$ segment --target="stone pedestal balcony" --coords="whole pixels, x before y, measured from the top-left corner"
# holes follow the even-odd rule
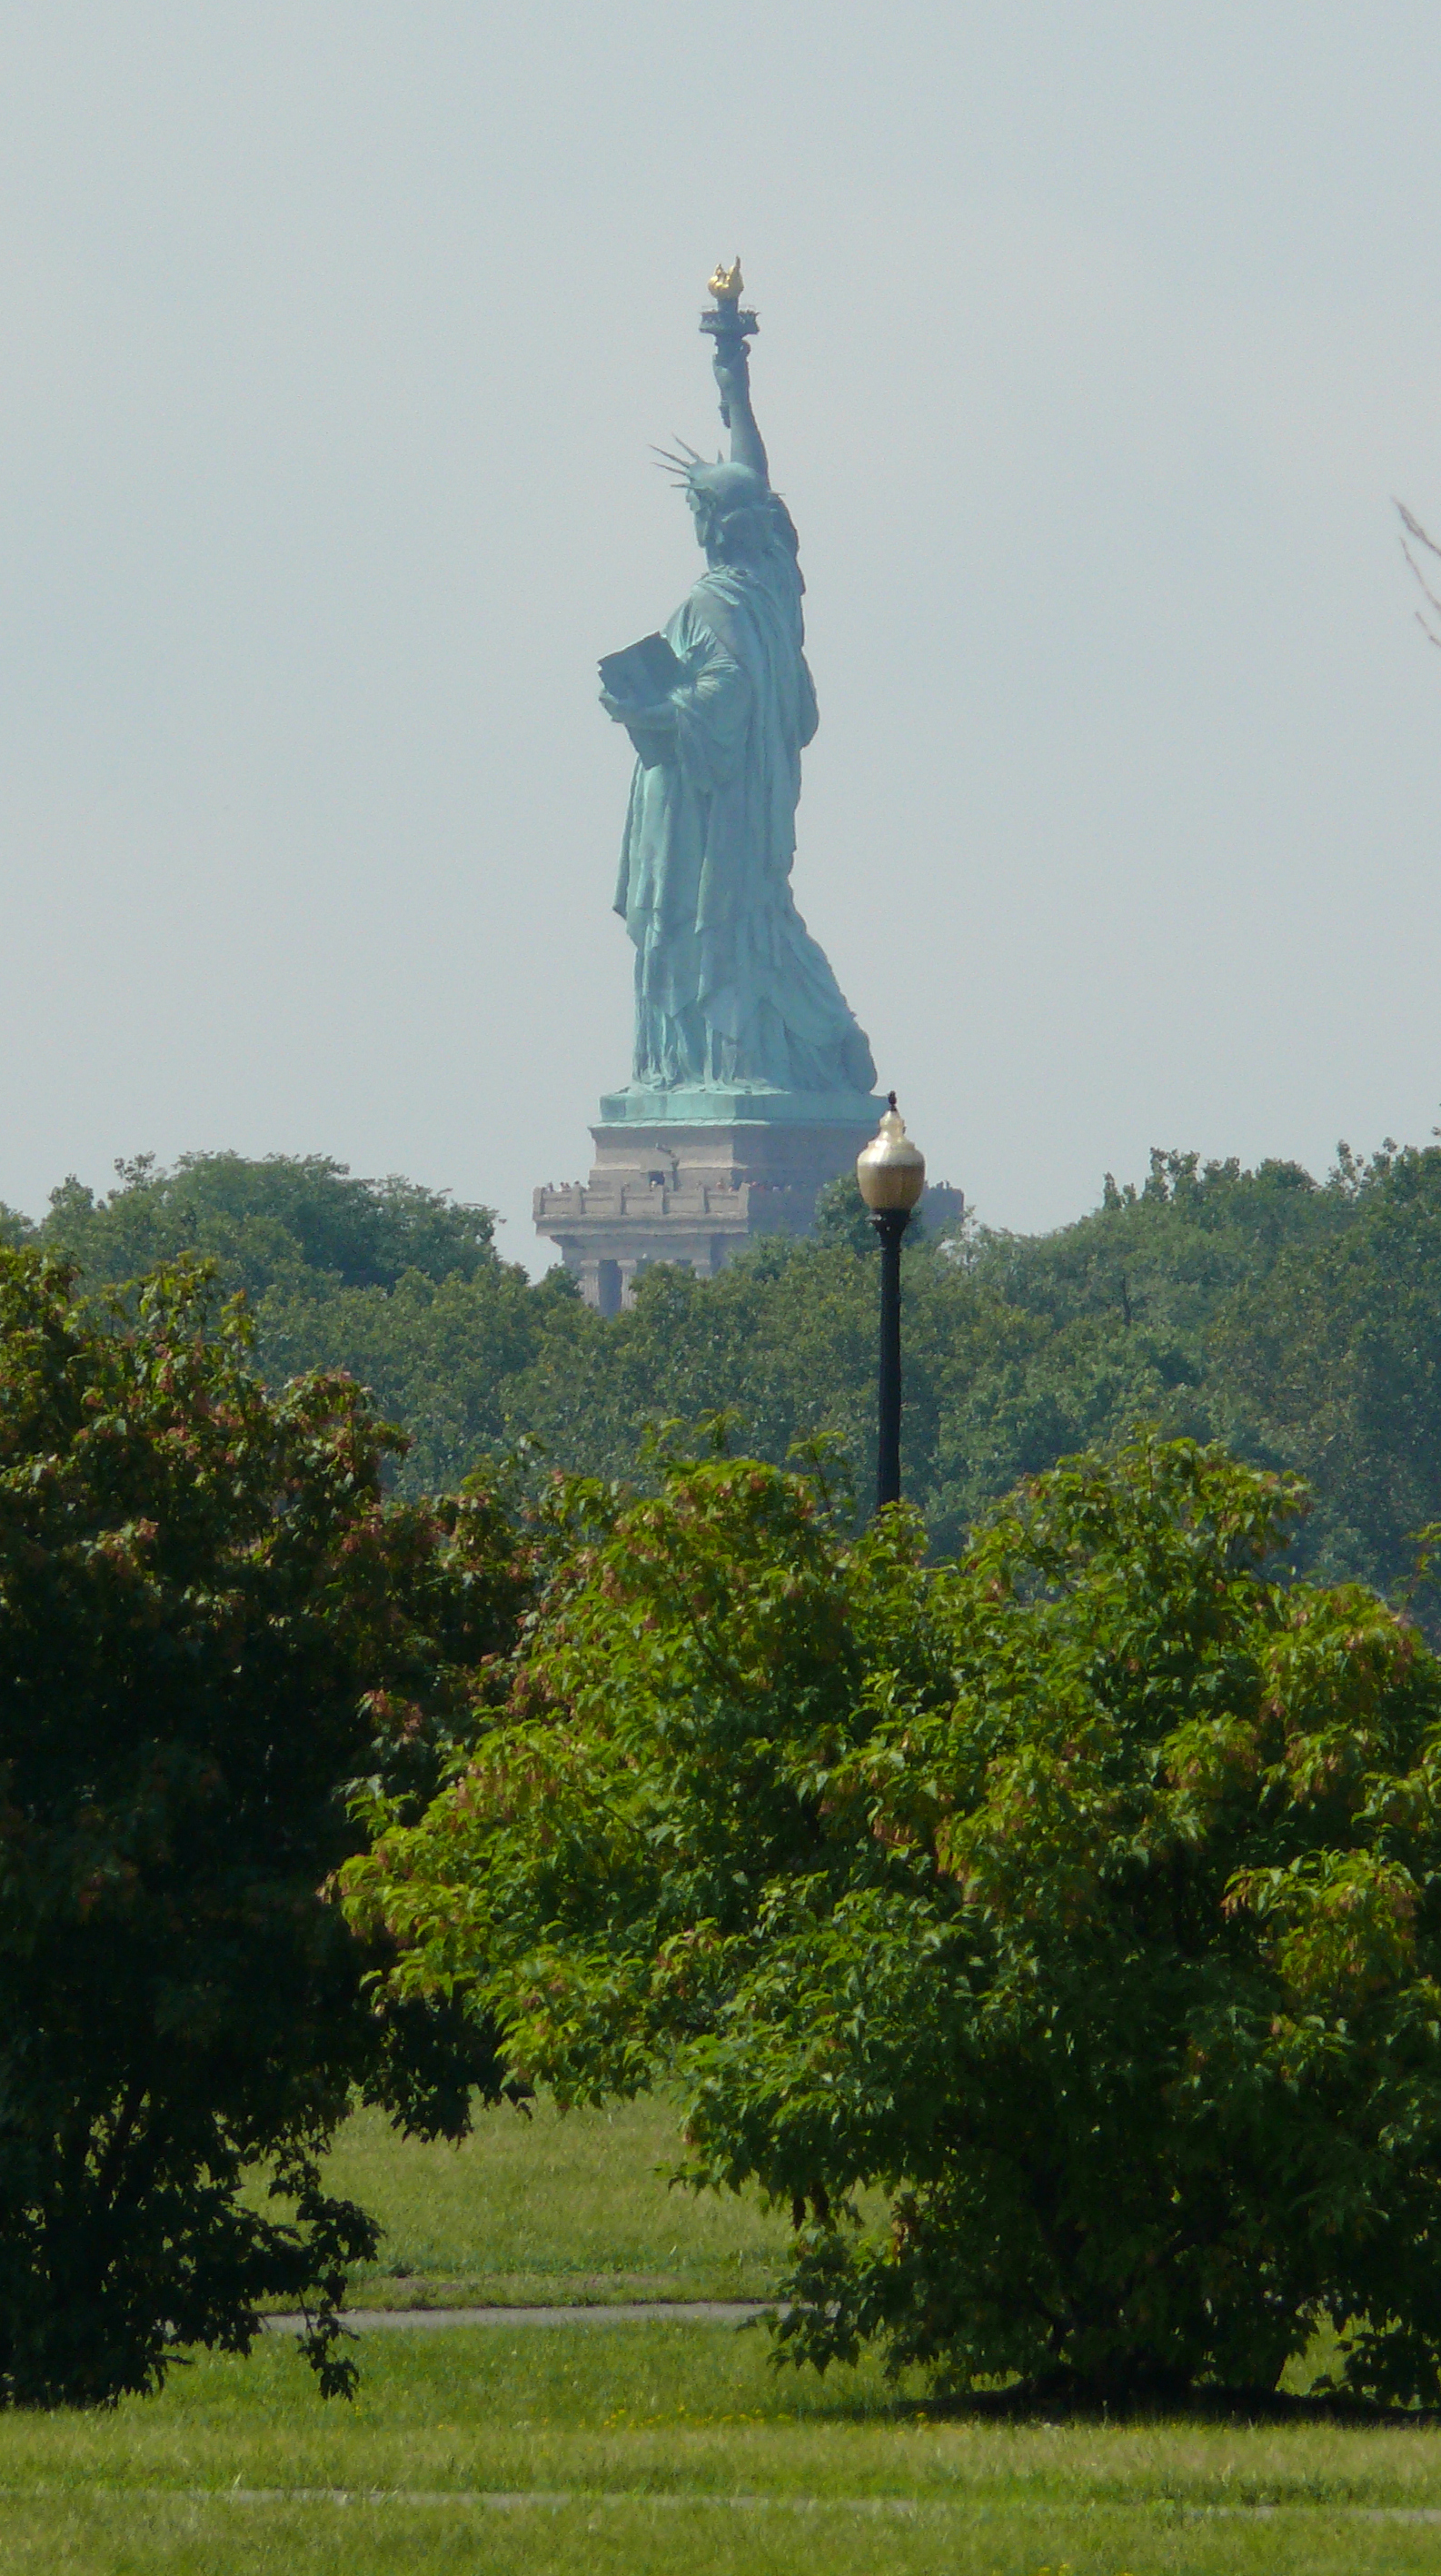
[[[537,1231],[557,1244],[567,1267],[579,1278],[585,1300],[606,1314],[630,1304],[637,1272],[655,1262],[683,1264],[702,1277],[715,1276],[738,1247],[763,1234],[804,1235],[812,1224],[817,1196],[828,1181],[854,1170],[856,1155],[874,1130],[876,1105],[864,1096],[852,1102],[755,1092],[612,1095],[602,1102],[602,1122],[591,1129],[596,1158],[587,1182],[535,1190],[534,1217]]]

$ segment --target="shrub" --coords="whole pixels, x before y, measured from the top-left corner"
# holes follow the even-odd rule
[[[1324,2318],[1341,2330],[1347,2388],[1433,2404],[1441,2393],[1441,1923],[1437,1882],[1441,1661],[1371,1592],[1278,1582],[1268,1568],[1304,1498],[1298,1486],[1187,1442],[1142,1441],[1116,1459],[1076,1458],[1017,1493],[957,1563],[926,1571],[919,1525],[895,1511],[846,1544],[815,1479],[726,1458],[672,1468],[659,1498],[620,1506],[595,1487],[568,1496],[580,1548],[547,1600],[510,1703],[420,1822],[393,1815],[376,1848],[346,1870],[353,1919],[397,1942],[396,1991],[454,1997],[498,2015],[516,2063],[575,2095],[621,2094],[663,2079],[684,2086],[695,2183],[760,2187],[791,2206],[796,2236],[781,2350],[822,2366],[872,2339],[957,2389],[997,2375],[1095,2400],[1171,2397],[1202,2382],[1268,2389]],[[855,2213],[867,2188],[886,2194],[886,2225],[868,2230]]]

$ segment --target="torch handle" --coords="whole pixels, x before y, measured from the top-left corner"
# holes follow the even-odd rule
[[[748,381],[748,341],[758,331],[758,319],[754,312],[741,309],[733,303],[718,303],[700,316],[700,328],[715,344],[715,364],[737,370],[743,381]],[[729,429],[731,425],[729,404],[721,397],[720,414],[723,426]]]

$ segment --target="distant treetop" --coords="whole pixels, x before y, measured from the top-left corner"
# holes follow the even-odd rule
[[[494,1261],[492,1209],[461,1203],[401,1176],[357,1178],[345,1164],[321,1155],[246,1158],[234,1152],[185,1154],[169,1169],[147,1154],[117,1164],[118,1186],[100,1198],[72,1176],[51,1194],[50,1211],[38,1230],[41,1242],[78,1260],[90,1283],[126,1279],[182,1252],[215,1258],[223,1282],[260,1294],[277,1278],[300,1269],[323,1272],[340,1286],[393,1288],[404,1274],[415,1271],[436,1282],[458,1275],[467,1279]]]

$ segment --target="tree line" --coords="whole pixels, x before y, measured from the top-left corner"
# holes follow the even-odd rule
[[[1278,1160],[1252,1169],[1159,1150],[1141,1187],[1107,1185],[1095,1211],[1050,1235],[1028,1238],[968,1225],[951,1239],[915,1239],[906,1253],[905,1485],[941,1553],[954,1549],[990,1503],[1075,1450],[1121,1441],[1141,1421],[1307,1477],[1314,1504],[1295,1541],[1299,1568],[1391,1587],[1407,1578],[1415,1533],[1441,1514],[1441,1150],[1386,1148],[1363,1159],[1343,1146],[1325,1179]],[[453,1490],[476,1465],[528,1441],[554,1465],[607,1478],[646,1478],[645,1450],[656,1423],[727,1411],[746,1450],[779,1465],[797,1444],[823,1437],[858,1496],[870,1488],[874,1357],[874,1244],[852,1184],[834,1184],[807,1240],[763,1239],[713,1282],[667,1267],[641,1277],[634,1310],[608,1319],[584,1309],[563,1272],[534,1283],[496,1252],[492,1216],[402,1179],[363,1181],[327,1159],[196,1155],[167,1172],[141,1158],[101,1197],[68,1181],[38,1225],[5,1215],[7,1236],[65,1254],[94,1292],[186,1252],[213,1262],[221,1292],[245,1292],[257,1367],[272,1386],[316,1366],[348,1371],[411,1443],[389,1473],[408,1496]]]

